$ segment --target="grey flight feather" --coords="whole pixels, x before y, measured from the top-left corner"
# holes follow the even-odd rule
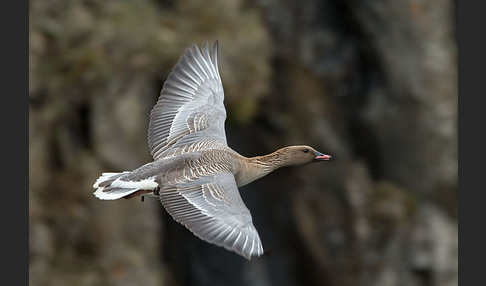
[[[167,211],[175,220],[184,225],[197,236],[208,242],[235,252],[249,259],[253,256],[259,256],[263,254],[263,249],[260,238],[253,224],[251,215],[241,198],[233,173],[218,173],[189,181],[185,181],[181,183],[161,188],[160,193],[160,200]]]
[[[217,53],[218,45],[216,41],[210,52],[207,42],[202,46],[202,54],[196,45],[188,49],[175,66],[163,86],[158,102],[151,111],[148,134],[149,147],[154,160],[161,158],[170,150],[201,141],[216,141],[223,145],[227,145],[224,127],[226,112],[223,102],[224,98],[224,92],[217,64]]]

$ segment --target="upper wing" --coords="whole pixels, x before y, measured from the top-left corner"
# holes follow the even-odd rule
[[[235,252],[250,260],[252,256],[259,256],[263,254],[263,248],[258,233],[253,225],[251,215],[241,198],[233,174],[229,173],[219,173],[190,181],[169,186],[160,190],[160,200],[167,211],[175,220],[184,225],[197,236],[206,241]]]
[[[223,102],[224,98],[224,92],[217,64],[217,56],[218,42],[214,43],[211,52],[207,43],[203,44],[202,54],[196,45],[188,49],[175,66],[165,82],[157,103],[151,111],[148,134],[149,147],[154,160],[160,157],[167,150],[203,141],[216,141],[227,146],[224,128],[224,122],[226,118],[226,113]]]

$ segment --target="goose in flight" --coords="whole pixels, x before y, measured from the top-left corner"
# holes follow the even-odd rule
[[[93,186],[95,190],[94,195],[101,200],[113,200],[121,198],[130,198],[141,195],[153,195],[158,197],[165,209],[175,220],[183,225],[201,239],[234,252],[250,260],[252,256],[260,256],[264,253],[260,237],[252,222],[252,218],[239,193],[238,188],[260,178],[281,167],[302,165],[309,163],[330,160],[331,156],[319,152],[309,146],[291,146],[282,148],[268,155],[247,158],[232,150],[227,144],[224,125],[227,114],[223,103],[224,93],[217,62],[218,44],[216,40],[211,49],[206,41],[201,50],[195,45],[188,49],[172,70],[164,84],[158,101],[151,111],[148,132],[148,145],[154,160],[134,170],[115,173],[102,173]]]

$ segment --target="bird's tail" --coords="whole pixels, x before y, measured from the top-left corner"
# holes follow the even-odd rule
[[[122,181],[119,179],[123,176],[131,172],[126,171],[121,173],[103,173],[96,181],[93,186],[96,190],[93,195],[102,200],[113,200],[121,198],[126,197],[140,190],[140,187],[135,184],[130,184],[130,182]]]

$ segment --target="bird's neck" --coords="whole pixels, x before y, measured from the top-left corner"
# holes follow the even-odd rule
[[[236,176],[238,187],[243,186],[252,182],[258,179],[267,175],[277,169],[289,165],[287,156],[280,150],[279,150],[267,155],[252,157],[248,158],[244,157],[245,164],[243,164],[240,170]]]

